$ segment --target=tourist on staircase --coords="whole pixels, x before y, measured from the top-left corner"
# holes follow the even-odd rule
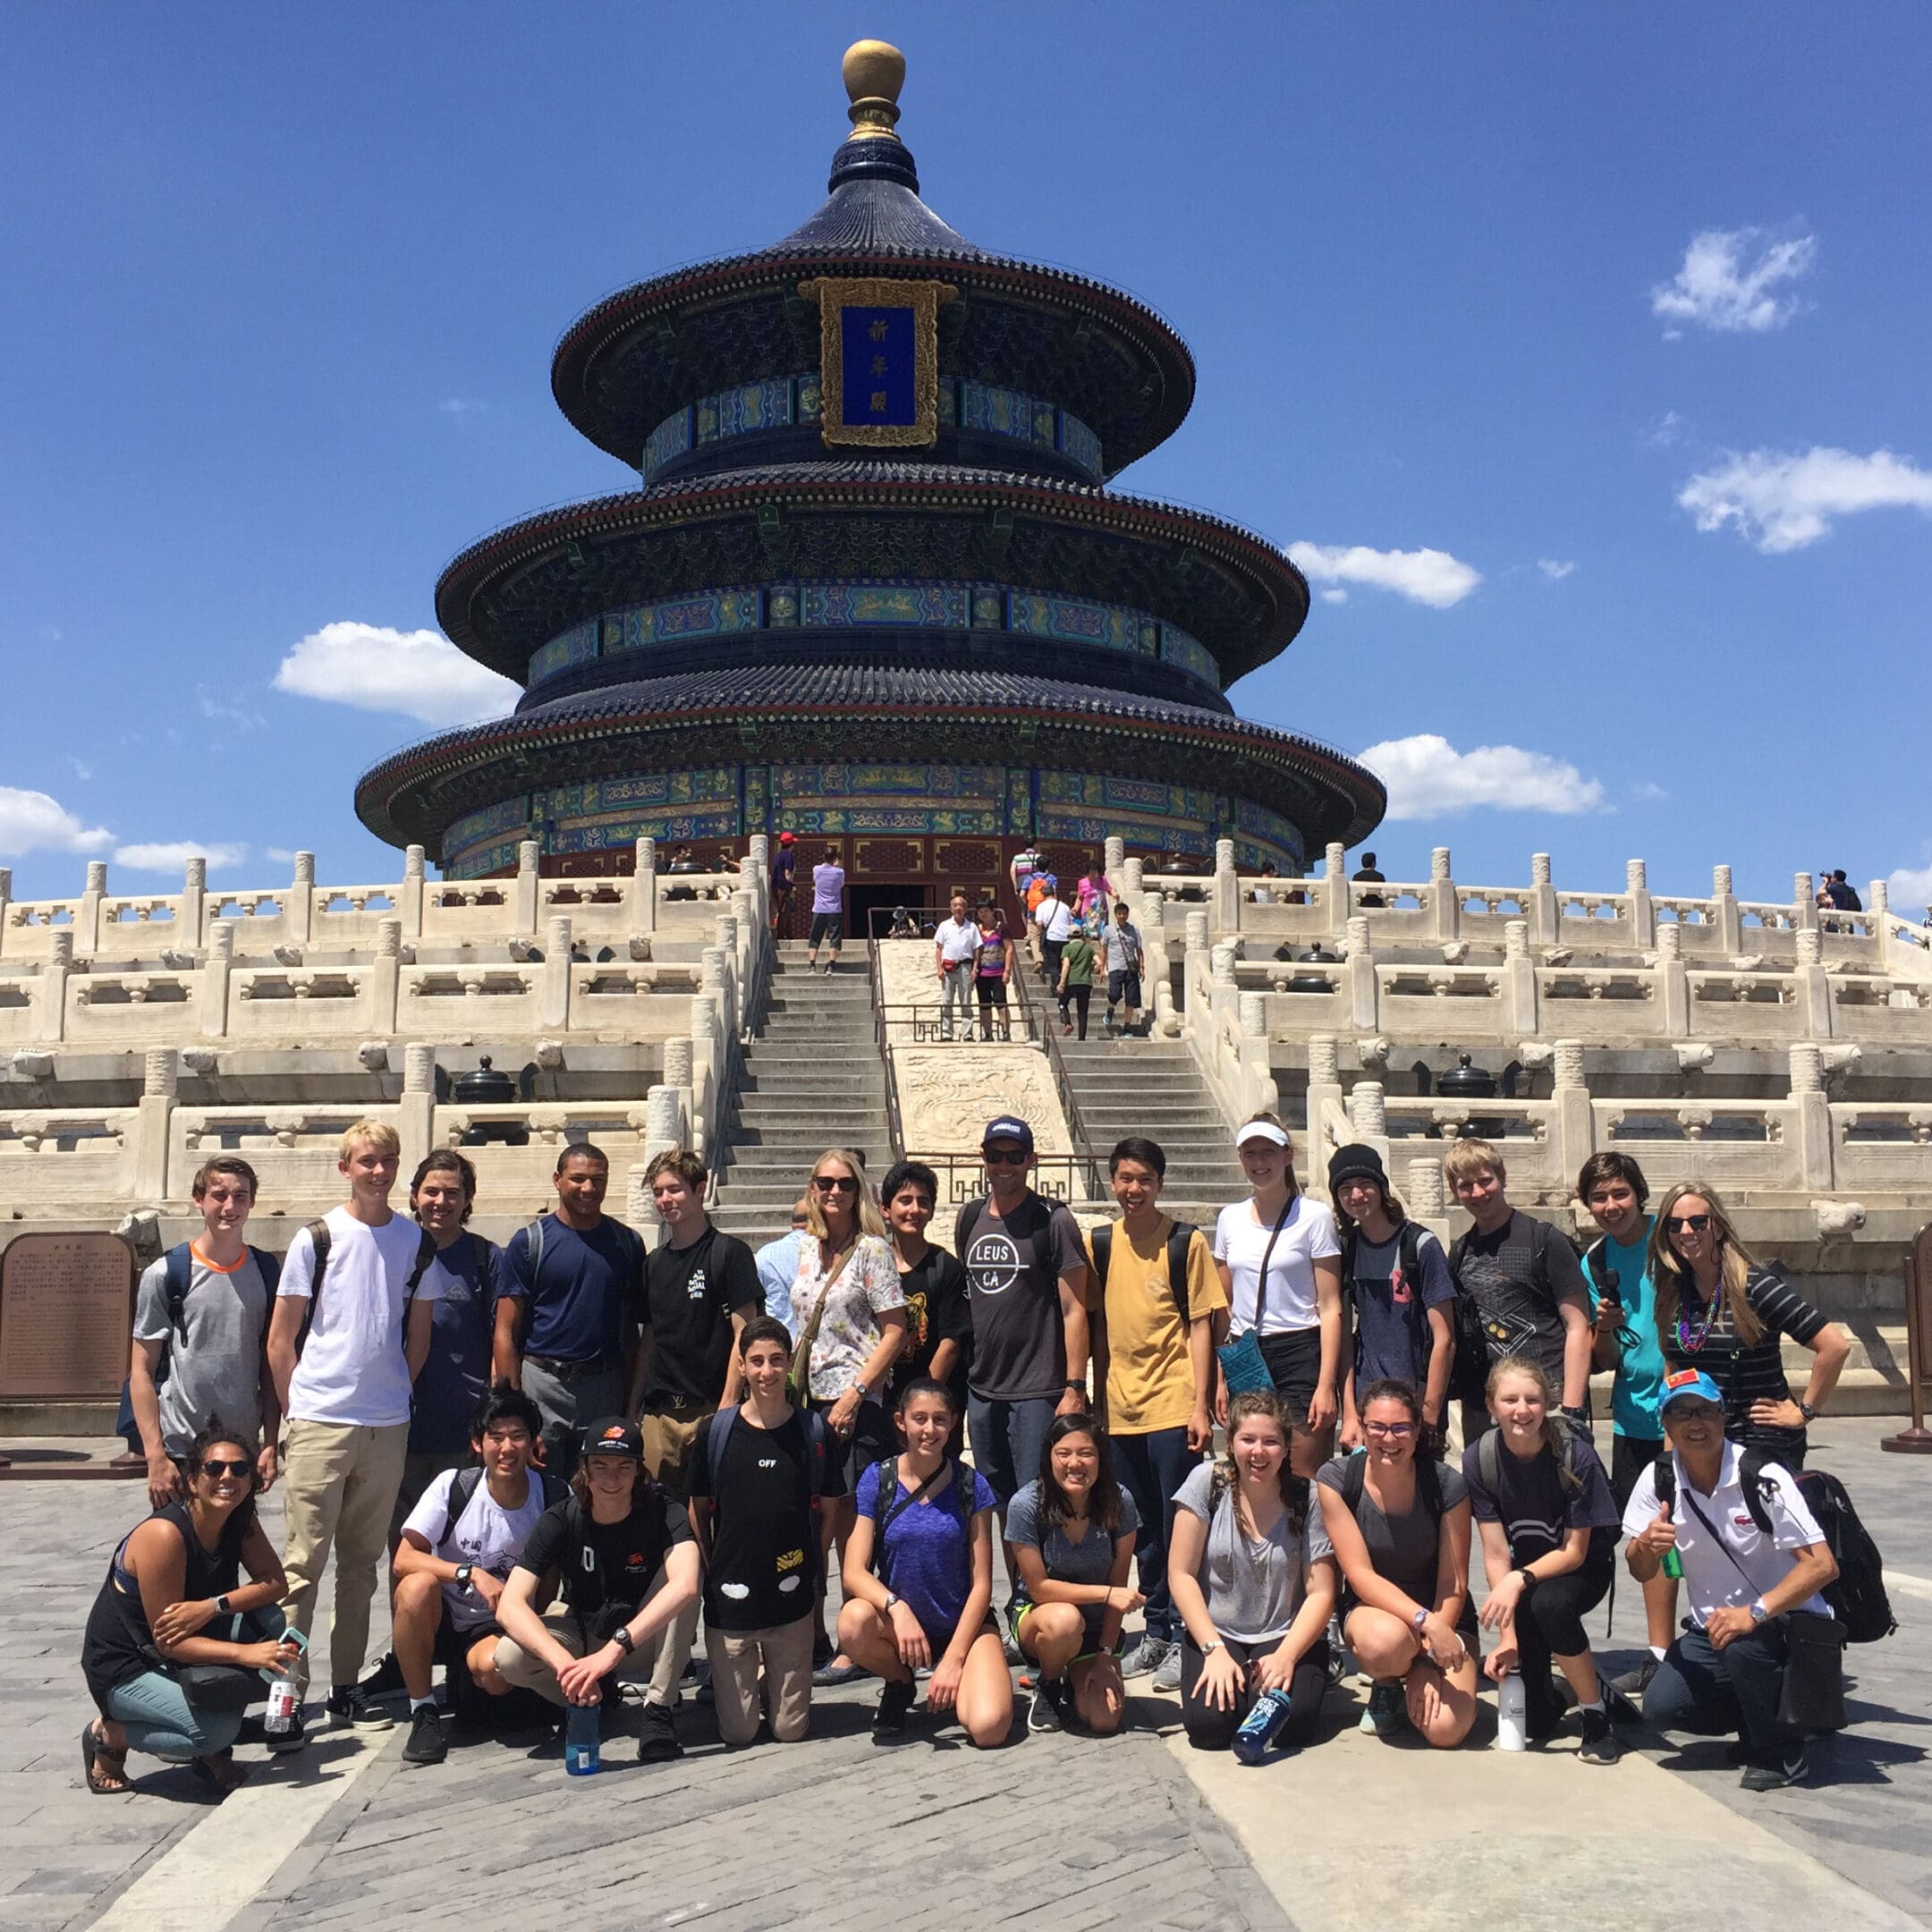
[[[846,880],[837,847],[827,846],[822,860],[812,871],[813,900],[807,964],[808,972],[817,970],[820,943],[827,944],[830,954],[825,970],[828,977],[838,962],[843,930],[843,901]]]
[[[949,916],[935,928],[935,971],[938,985],[941,1007],[941,1038],[953,1039],[955,1014],[964,1037],[970,1039],[973,970],[980,943],[978,924],[969,917],[966,894],[955,891],[951,897]]]
[[[1109,1034],[1115,1029],[1115,1007],[1122,1008],[1121,1030],[1123,1035],[1133,1030],[1142,1000],[1142,976],[1146,952],[1140,929],[1133,923],[1124,897],[1114,902],[1113,922],[1105,930],[1102,951],[1106,978],[1106,1004],[1103,1026]]]

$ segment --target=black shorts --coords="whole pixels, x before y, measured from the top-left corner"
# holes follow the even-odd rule
[[[977,981],[978,1002],[981,1007],[989,1008],[996,1004],[1004,1008],[1008,1004],[1006,981],[1002,978],[983,975]]]
[[[1321,1336],[1318,1327],[1258,1336],[1260,1349],[1292,1428],[1306,1429],[1306,1416],[1320,1379]]]
[[[1626,1509],[1639,1480],[1644,1471],[1654,1464],[1665,1447],[1663,1439],[1630,1437],[1619,1433],[1613,1436],[1613,1456],[1610,1472],[1611,1487],[1620,1513]]]
[[[835,1470],[842,1478],[842,1493],[849,1496],[865,1468],[896,1453],[900,1447],[893,1422],[882,1402],[867,1399],[860,1403],[852,1436],[842,1441],[828,1429],[828,1477]],[[809,1406],[823,1416],[834,1406],[833,1401],[813,1397]]]
[[[500,1624],[493,1618],[459,1631],[450,1622],[446,1601],[435,1640],[432,1661],[452,1671],[461,1668],[474,1645],[487,1639],[500,1639],[504,1633]]]
[[[1107,972],[1107,1002],[1109,1006],[1123,1003],[1129,1009],[1136,1009],[1142,1004],[1140,979],[1137,973],[1123,970]]]
[[[839,913],[814,912],[809,933],[809,945],[815,948],[826,939],[835,951],[841,945],[843,934],[843,916]]]

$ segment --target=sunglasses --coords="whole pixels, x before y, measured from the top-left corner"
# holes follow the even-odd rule
[[[1677,1216],[1667,1216],[1665,1220],[1665,1229],[1673,1234],[1687,1231],[1701,1233],[1708,1229],[1712,1217],[1708,1213]]]
[[[1414,1433],[1414,1424],[1405,1421],[1393,1424],[1371,1422],[1363,1424],[1365,1434],[1380,1438],[1403,1439]]]
[[[1032,1157],[1027,1150],[1016,1148],[1004,1150],[987,1148],[982,1149],[983,1163],[988,1166],[1007,1165],[1022,1168]]]
[[[814,1188],[821,1192],[856,1192],[859,1183],[854,1176],[829,1176],[813,1175],[812,1182]]]
[[[249,1460],[204,1459],[198,1467],[200,1474],[218,1479],[227,1476],[243,1479],[251,1472],[252,1465]]]

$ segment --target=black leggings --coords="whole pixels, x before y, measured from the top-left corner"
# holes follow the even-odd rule
[[[1580,1569],[1533,1585],[1520,1600],[1514,1622],[1526,1704],[1525,1719],[1532,1733],[1540,1728],[1539,1719],[1554,1720],[1557,1713],[1551,1680],[1552,1657],[1578,1656],[1591,1649],[1582,1620],[1585,1614],[1601,1603],[1610,1589],[1614,1563],[1614,1545],[1606,1539],[1593,1542]],[[1547,1547],[1519,1558],[1519,1562],[1534,1562],[1538,1555],[1549,1555]]]
[[[1068,1004],[1070,1000],[1077,1010],[1078,1028],[1077,1038],[1084,1041],[1088,1036],[1089,1013],[1094,987],[1090,982],[1070,984],[1060,996],[1059,1008],[1063,1020],[1068,1019]]]
[[[1233,1708],[1225,1711],[1207,1702],[1199,1685],[1205,1657],[1185,1630],[1182,1638],[1182,1716],[1191,1745],[1199,1750],[1229,1750],[1240,1724],[1255,1705],[1256,1696],[1245,1685],[1237,1694]],[[1280,1747],[1304,1745],[1311,1737],[1328,1682],[1329,1646],[1323,1638],[1296,1665],[1290,1684],[1291,1713],[1287,1724],[1275,1741]],[[1277,1646],[1272,1643],[1250,1644],[1224,1639],[1222,1646],[1244,1671],[1251,1661]]]

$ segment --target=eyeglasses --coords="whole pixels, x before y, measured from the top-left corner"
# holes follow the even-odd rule
[[[243,1479],[249,1475],[253,1465],[246,1458],[234,1460],[216,1459],[204,1459],[199,1466],[200,1474],[218,1479],[227,1476]]]
[[[812,1186],[820,1192],[856,1192],[859,1185],[857,1179],[852,1176],[834,1176],[814,1175],[812,1179]]]
[[[1414,1433],[1414,1423],[1407,1421],[1396,1423],[1368,1422],[1363,1425],[1365,1434],[1380,1438],[1403,1439]]]
[[[1026,1149],[1015,1148],[1004,1150],[991,1148],[982,1148],[982,1157],[984,1164],[989,1166],[1006,1165],[1020,1167],[1025,1166],[1032,1157]]]
[[[1708,1213],[1678,1216],[1666,1216],[1665,1222],[1665,1229],[1673,1234],[1687,1231],[1701,1233],[1708,1229],[1712,1217]]]

